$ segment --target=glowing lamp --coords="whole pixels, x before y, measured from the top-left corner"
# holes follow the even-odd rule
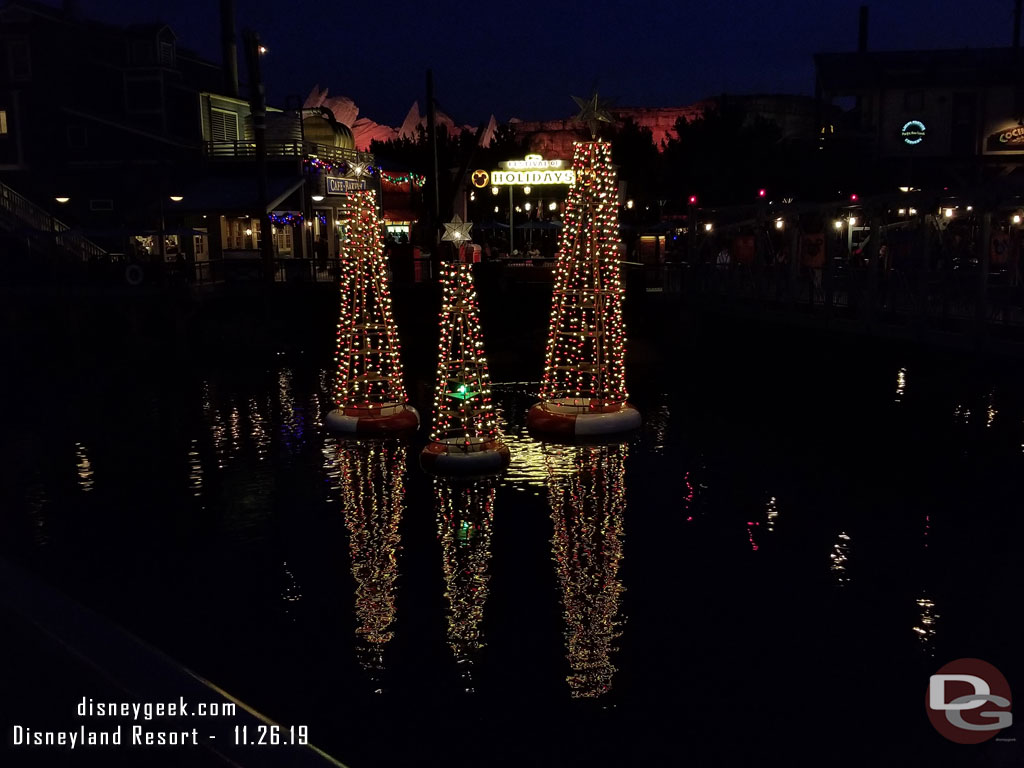
[[[758,196],[763,199],[766,195],[766,189],[763,188],[758,190]]]
[[[843,224],[842,220],[835,220],[834,225],[837,230],[838,230],[842,229],[843,225]]]
[[[500,187],[494,186],[492,186],[492,194],[494,195],[498,195],[500,191]]]
[[[780,230],[784,228],[784,223],[783,219],[780,218],[775,221],[775,228]]]
[[[55,198],[55,199],[57,203],[64,204],[68,203],[71,199],[68,197],[63,196],[59,196]]]
[[[706,232],[711,232],[713,227],[712,223],[709,222],[704,224],[704,228]]]
[[[312,201],[316,202],[320,202],[324,200],[324,196],[319,194],[315,194],[311,196]]]
[[[1012,219],[1014,224],[1020,224],[1021,222],[1021,215],[1019,214],[1014,214]]]
[[[696,205],[697,203],[697,196],[692,194],[689,198],[689,204],[692,205]]]
[[[944,214],[945,218],[952,218],[954,212],[952,208],[947,208],[944,210]]]

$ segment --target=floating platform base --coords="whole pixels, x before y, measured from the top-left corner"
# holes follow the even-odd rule
[[[640,427],[642,420],[639,411],[628,403],[596,406],[581,404],[577,401],[542,401],[531,408],[527,416],[527,426],[530,432],[542,437],[547,436],[557,439],[588,438],[625,433]]]
[[[437,474],[463,476],[496,474],[507,468],[510,461],[510,454],[508,449],[502,442],[496,440],[472,444],[468,448],[462,444],[433,441],[424,448],[420,455],[420,465],[426,471]]]
[[[419,425],[419,414],[413,407],[406,405],[383,405],[385,406],[337,409],[330,411],[324,420],[324,426],[335,432],[369,436],[390,435],[415,431]]]

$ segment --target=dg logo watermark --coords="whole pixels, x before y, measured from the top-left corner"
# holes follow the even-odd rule
[[[930,678],[926,696],[926,709],[930,721],[939,733],[949,740],[963,744],[977,744],[991,739],[1004,729],[1012,725],[1011,696],[1009,684],[1000,671],[990,664],[979,659],[965,658],[948,663]]]

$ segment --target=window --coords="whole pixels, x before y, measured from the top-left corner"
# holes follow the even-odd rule
[[[163,67],[174,67],[174,47],[173,43],[160,41],[159,46],[159,64]]]
[[[7,40],[8,63],[9,73],[11,80],[16,81],[26,81],[31,79],[31,56],[29,44],[27,40]]]
[[[238,115],[230,111],[215,108],[211,108],[210,123],[210,140],[216,142],[234,142],[238,140]]]
[[[7,114],[6,110],[0,110],[0,135],[6,135],[8,132],[7,118]]]

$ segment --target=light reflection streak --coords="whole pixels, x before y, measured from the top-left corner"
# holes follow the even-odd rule
[[[435,477],[434,488],[437,515],[438,533],[442,546],[445,595],[448,605],[448,642],[460,671],[466,693],[475,692],[471,669],[485,643],[480,630],[488,591],[489,569],[496,480],[491,478],[462,482]]]
[[[333,456],[325,456],[329,476],[336,479],[349,537],[352,575],[355,581],[356,651],[360,663],[377,686],[376,692],[383,693],[383,678],[386,671],[384,649],[394,636],[395,610],[395,583],[399,574],[397,556],[400,540],[399,526],[405,505],[404,479],[407,449],[398,441],[338,441]]]
[[[930,657],[935,657],[935,639],[937,628],[937,622],[940,617],[935,611],[935,602],[926,595],[916,600],[920,615],[918,623],[913,628],[925,652]]]
[[[998,411],[994,406],[994,391],[990,392],[988,397],[987,412],[986,428],[991,428],[993,424]]]
[[[296,619],[295,613],[297,608],[297,604],[302,600],[302,593],[301,588],[294,574],[289,567],[287,561],[283,561],[282,566],[284,585],[282,589],[281,596],[284,611],[286,615],[293,623]]]
[[[850,578],[847,569],[847,563],[849,558],[851,542],[851,537],[844,532],[840,532],[836,542],[833,546],[830,556],[831,564],[830,568],[836,580],[837,585],[841,587],[847,586],[850,582]]]
[[[567,680],[572,698],[596,698],[606,694],[611,688],[616,669],[611,660],[620,622],[616,620],[624,587],[617,576],[622,557],[623,519],[625,508],[625,457],[628,449],[624,444],[596,446],[545,446],[548,475],[549,500],[554,528],[552,547],[557,576],[562,590],[566,629],[565,635],[570,673]]]
[[[775,525],[779,515],[776,497],[771,495],[767,503],[767,528],[770,533],[774,531]]]
[[[78,484],[80,489],[84,492],[90,492],[93,488],[93,472],[87,450],[83,444],[76,442],[75,444],[77,464]]]
[[[189,488],[194,498],[201,499],[203,492],[203,472],[197,439],[192,439],[190,443],[190,450],[188,454],[189,474]],[[200,508],[206,508],[202,504]]]
[[[895,399],[897,403],[901,402],[906,388],[907,369],[903,367],[897,371],[897,381]]]
[[[960,404],[954,407],[954,422],[965,424],[969,424],[970,417],[971,413],[969,408]]]

